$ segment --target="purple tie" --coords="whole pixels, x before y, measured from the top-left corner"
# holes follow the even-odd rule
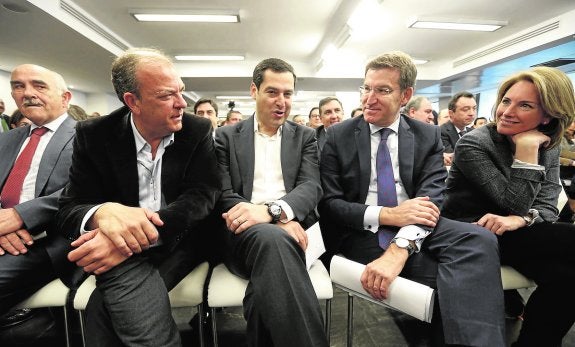
[[[393,131],[388,128],[384,128],[380,130],[381,132],[381,140],[378,148],[376,160],[378,202],[378,206],[391,207],[397,206],[397,196],[395,186],[395,181],[390,153],[387,144],[387,138]],[[392,230],[388,227],[380,226],[378,230],[378,235],[379,245],[382,249],[386,249],[393,238],[398,231]]]

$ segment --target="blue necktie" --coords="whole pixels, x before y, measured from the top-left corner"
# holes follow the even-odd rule
[[[397,199],[397,195],[395,187],[395,179],[393,173],[393,168],[389,149],[386,142],[388,137],[393,131],[388,128],[384,128],[380,130],[381,132],[381,140],[377,150],[376,162],[378,201],[378,206],[393,207],[398,205]],[[379,245],[382,249],[386,249],[397,232],[388,227],[384,227],[380,226],[378,230],[378,235]]]

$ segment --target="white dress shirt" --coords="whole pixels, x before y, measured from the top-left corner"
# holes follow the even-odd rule
[[[35,192],[36,180],[38,173],[40,163],[44,152],[53,135],[69,115],[65,112],[64,114],[50,122],[42,126],[49,130],[42,136],[41,136],[31,162],[30,168],[24,179],[20,199],[20,203],[35,199]],[[18,156],[19,156],[30,140],[31,131],[39,127],[33,124],[30,126],[30,132],[28,136],[21,146]]]
[[[254,204],[262,204],[268,202],[275,202],[281,206],[286,218],[280,221],[286,223],[294,218],[294,214],[292,208],[284,201],[279,198],[286,196],[286,192],[281,164],[281,139],[283,126],[280,126],[275,134],[271,136],[265,134],[259,131],[256,115],[254,118],[254,143],[255,153],[254,178],[251,202]]]
[[[378,147],[381,140],[381,135],[379,130],[383,128],[369,123],[371,138],[370,136],[371,156],[371,164],[369,188],[365,204],[368,206],[364,214],[364,228],[374,233],[378,232],[379,222],[379,216],[382,206],[378,206],[377,187],[377,182],[376,159]],[[398,131],[400,122],[400,117],[398,117],[388,128],[392,130],[387,139],[387,145],[389,149],[393,168],[398,205],[409,199],[400,176],[399,171]],[[416,246],[416,251],[419,251],[424,238],[430,233],[428,231],[415,225],[408,225],[400,228],[396,236],[414,241]]]

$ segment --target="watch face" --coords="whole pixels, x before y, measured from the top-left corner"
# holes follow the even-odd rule
[[[271,204],[270,209],[271,214],[276,215],[280,215],[281,213],[281,207],[277,205],[272,205]]]
[[[399,238],[395,240],[396,245],[401,248],[407,248],[409,245],[409,241],[407,239]]]

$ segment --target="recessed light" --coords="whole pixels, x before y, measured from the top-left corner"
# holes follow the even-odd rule
[[[222,23],[235,23],[239,22],[239,15],[232,15],[210,14],[170,14],[136,13],[131,13],[138,21],[147,22],[187,22]]]
[[[507,22],[497,21],[466,21],[466,22],[455,20],[442,20],[420,19],[416,18],[407,26],[411,28],[426,29],[459,30],[468,31],[475,31],[492,32],[508,24]]]

